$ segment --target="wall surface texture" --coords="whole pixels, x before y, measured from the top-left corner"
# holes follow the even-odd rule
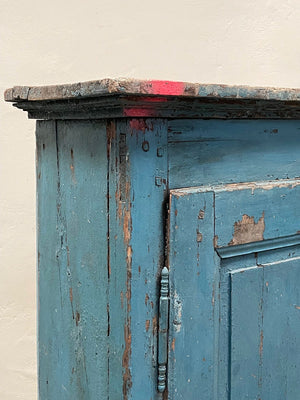
[[[250,0],[245,2],[238,0],[155,0],[148,2],[133,0],[43,1],[31,0],[15,2],[7,0],[0,0],[0,92],[14,85],[37,85],[67,83],[111,77],[126,77],[174,80],[209,83],[242,84],[263,86],[300,87],[300,0]],[[36,356],[36,337],[35,206],[35,154],[34,121],[28,120],[26,114],[1,101],[0,130],[0,220],[0,272],[0,399],[5,400],[31,400],[37,397]]]

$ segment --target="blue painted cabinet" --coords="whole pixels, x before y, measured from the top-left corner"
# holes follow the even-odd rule
[[[299,397],[300,343],[300,178],[300,90],[234,87],[167,82],[127,80],[103,80],[72,85],[41,87],[16,87],[7,91],[5,98],[37,120],[38,289],[39,317],[38,339],[39,365],[39,399],[44,400],[68,399],[151,400],[241,400],[294,400]]]

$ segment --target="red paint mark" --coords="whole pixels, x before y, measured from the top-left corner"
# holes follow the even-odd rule
[[[168,99],[165,97],[143,97],[143,101],[149,102],[156,103],[168,102]]]
[[[151,94],[164,95],[183,95],[185,91],[185,84],[182,82],[165,81],[155,80],[151,80],[153,81],[145,82],[145,85],[147,89],[147,93]]]
[[[142,107],[125,107],[123,111],[123,115],[126,117],[155,117],[156,115],[156,110],[147,108],[148,109],[146,109]]]
[[[143,96],[142,98],[139,96],[131,96],[127,98],[130,102],[134,103],[138,103],[142,101],[144,104],[144,102],[149,103],[147,102],[154,103],[168,102],[168,98],[161,96]]]
[[[147,130],[153,130],[153,125],[149,126],[144,119],[131,119],[130,122],[130,126],[131,130],[141,131],[144,132]]]

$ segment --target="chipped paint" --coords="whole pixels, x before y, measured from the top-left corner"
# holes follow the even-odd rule
[[[205,211],[202,209],[201,208],[198,215],[198,219],[204,219]]]
[[[196,241],[199,242],[197,243],[202,242],[203,237],[202,233],[200,233],[197,229]]]
[[[69,246],[66,246],[67,254],[67,265],[70,266],[70,253]]]
[[[146,320],[145,327],[146,332],[148,332],[150,324],[150,320]]]
[[[80,313],[77,311],[76,310],[75,319],[76,326],[78,326],[80,321]]]
[[[177,292],[175,290],[174,297],[173,305],[174,309],[174,318],[173,322],[174,328],[176,333],[179,333],[181,331],[182,317],[182,301]]]
[[[173,338],[171,344],[171,348],[174,353],[175,350],[175,344],[176,338]]]
[[[261,331],[260,334],[260,340],[259,353],[260,357],[262,357],[263,351],[263,342],[264,338],[263,331]]]
[[[229,192],[239,191],[246,190],[251,190],[253,195],[255,190],[271,190],[275,188],[287,188],[292,189],[300,185],[300,178],[293,179],[281,179],[272,181],[250,182],[234,183],[217,185],[213,185],[197,187],[192,187],[170,190],[170,196],[175,196],[175,198],[178,198],[191,195],[197,193],[216,192],[215,193],[224,191]]]
[[[124,324],[123,328],[124,332],[124,343],[122,359],[122,375],[123,399],[126,400],[130,397],[130,390],[132,386],[132,379],[130,362],[132,349],[131,348],[132,339],[131,328],[131,289],[132,267],[132,255],[133,251],[131,243],[132,224],[131,213],[131,190],[129,170],[130,166],[126,141],[126,133],[120,133],[117,144],[119,151],[119,155],[115,159],[115,167],[118,172],[118,180],[114,195],[116,204],[116,220],[121,228],[125,254],[126,268],[125,279],[124,284],[126,289],[120,290],[120,299],[121,307],[124,311]],[[110,126],[109,138],[115,137],[114,125]],[[109,148],[109,152],[112,150]]]
[[[131,350],[131,319],[130,315],[131,305],[131,274],[132,252],[132,248],[128,244],[127,249],[127,255],[126,259],[127,267],[126,293],[127,316],[126,321],[124,328],[124,335],[125,347],[122,360],[122,365],[124,370],[123,373],[123,392],[124,400],[127,400],[129,391],[132,385],[131,376],[130,364]],[[130,240],[130,234],[129,237]]]
[[[74,160],[74,152],[72,148],[71,149],[71,162],[70,167],[72,179],[73,184],[74,184],[78,183],[76,181],[75,173]]]
[[[152,319],[152,330],[153,336],[156,336],[157,334],[157,316],[155,315]]]
[[[113,121],[107,121],[106,129],[107,135],[107,158],[109,161],[110,157],[112,142],[115,140],[116,136],[116,129],[115,122]]]
[[[130,190],[130,183],[126,180],[125,187],[125,194],[126,204],[121,204],[121,208],[123,205],[123,224],[124,242],[127,246],[128,245],[131,238],[132,227],[131,222],[131,211]]]
[[[123,354],[122,361],[122,365],[124,370],[123,375],[123,400],[127,400],[128,398],[129,391],[132,385],[131,375],[131,371],[129,366],[130,362],[131,352],[131,334],[130,323],[131,321],[130,316],[127,321],[127,324],[125,324],[124,329],[125,348]]]
[[[121,303],[121,307],[123,310],[124,306],[124,295],[122,290],[120,294]]]
[[[147,306],[148,305],[149,297],[148,293],[146,293],[145,298],[145,305]]]
[[[127,243],[129,242],[131,235],[131,219],[130,210],[125,210],[124,215],[123,224],[124,238],[124,242]]]
[[[73,293],[72,288],[69,288],[69,295],[70,301],[72,304],[73,300]]]
[[[213,242],[214,249],[215,248],[219,247],[218,246],[218,235],[214,235]]]
[[[265,228],[264,211],[262,215],[256,223],[253,216],[249,217],[246,213],[242,216],[242,220],[235,222],[234,227],[234,232],[232,240],[227,244],[230,246],[234,245],[238,245],[248,243],[265,240],[263,236]]]

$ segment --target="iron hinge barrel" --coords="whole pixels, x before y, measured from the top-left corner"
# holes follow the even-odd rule
[[[164,267],[161,274],[160,290],[159,309],[159,318],[158,341],[158,390],[161,394],[166,388],[167,367],[168,351],[168,329],[169,307],[169,270],[165,267]]]

